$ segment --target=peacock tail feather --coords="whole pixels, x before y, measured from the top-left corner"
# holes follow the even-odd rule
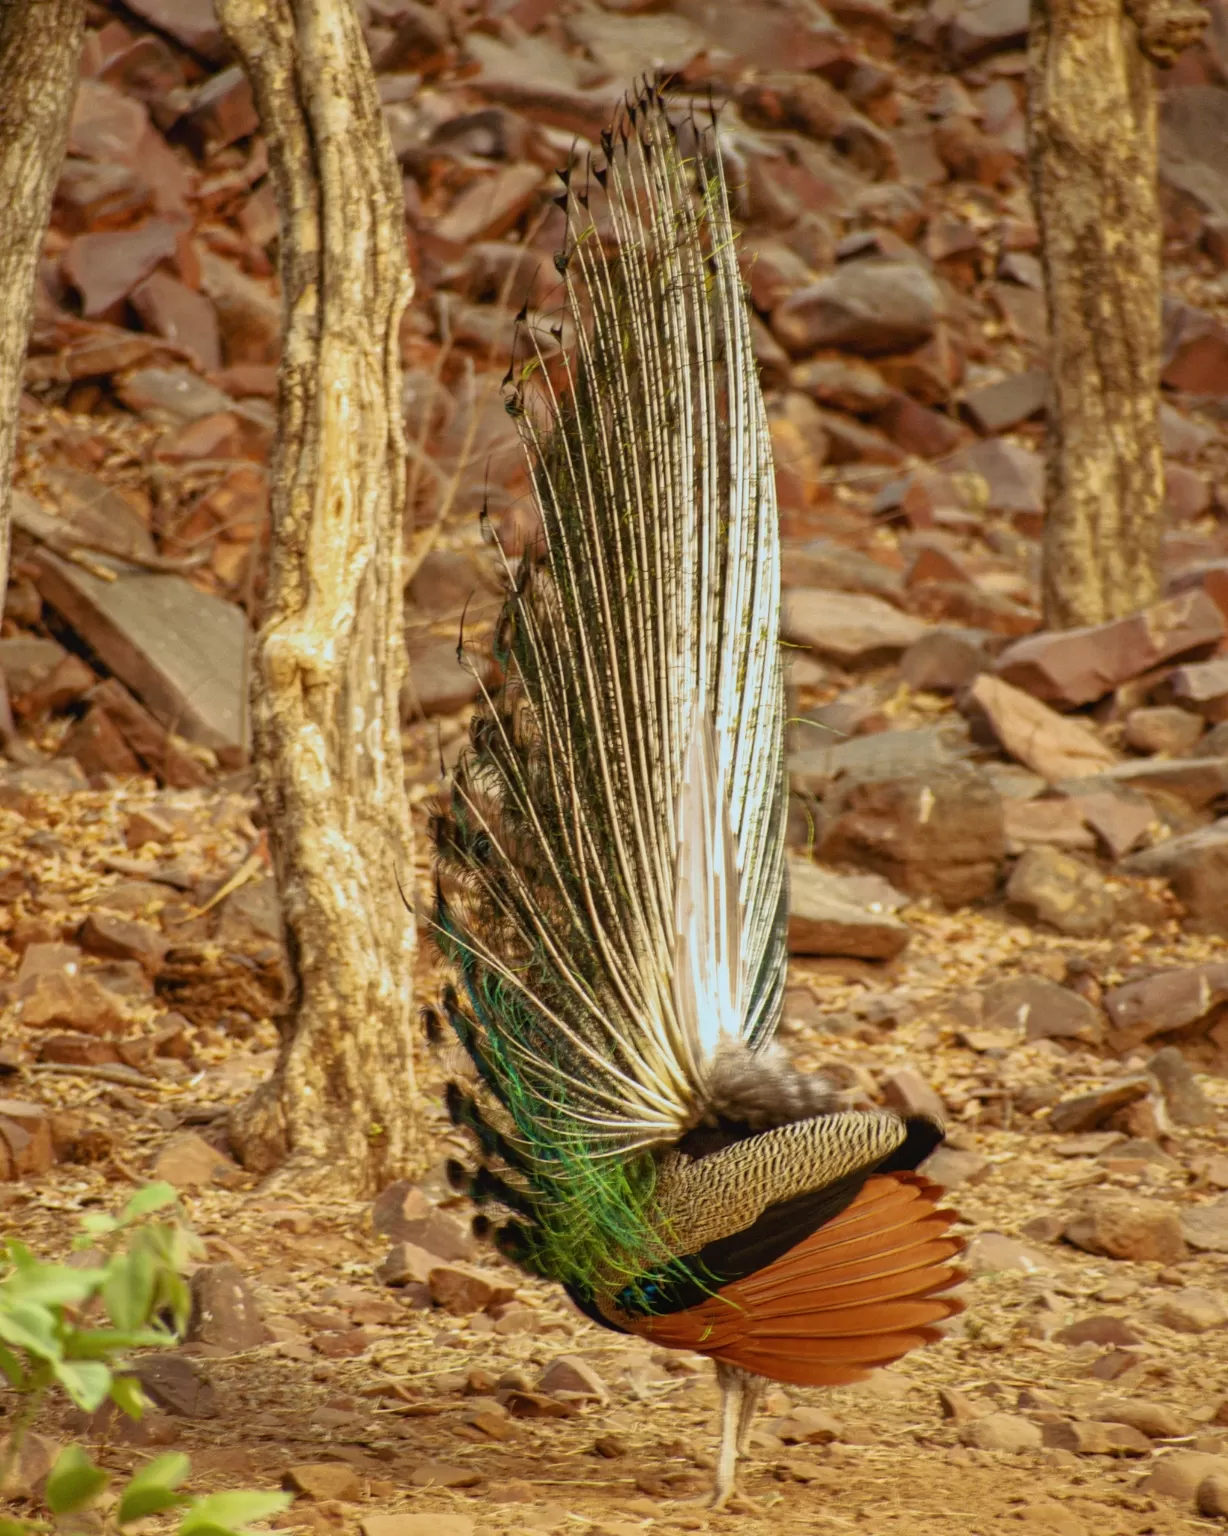
[[[477,1070],[479,1093],[453,1095],[453,1115],[474,1130],[489,1166],[474,1189],[518,1213],[503,1241],[520,1261],[583,1292],[667,1262],[676,1250],[654,1197],[662,1154],[707,1114],[729,1054],[759,1053],[772,1037],[781,1009],[786,961],[784,706],[779,648],[779,548],[772,461],[715,122],[672,121],[658,88],[648,87],[620,113],[597,155],[562,172],[566,241],[558,258],[565,322],[552,332],[522,316],[528,363],[506,381],[543,530],[539,547],[514,565],[495,647],[506,681],[482,695],[465,753],[436,821],[436,936],[456,975],[444,1011]]]

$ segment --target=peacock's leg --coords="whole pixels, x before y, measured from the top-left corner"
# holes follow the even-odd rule
[[[739,1416],[737,1432],[737,1450],[740,1457],[744,1457],[748,1453],[750,1436],[755,1416],[764,1388],[769,1384],[765,1378],[745,1372],[743,1395]]]
[[[716,1366],[717,1378],[721,1391],[721,1435],[711,1507],[718,1510],[724,1508],[735,1490],[737,1461],[740,1453],[744,1449],[762,1385],[762,1379],[739,1368],[717,1361]]]

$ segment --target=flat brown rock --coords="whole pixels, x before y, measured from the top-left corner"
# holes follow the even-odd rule
[[[1086,1197],[1083,1210],[1068,1223],[1065,1234],[1067,1241],[1086,1251],[1118,1259],[1172,1264],[1186,1257],[1187,1249],[1177,1211],[1171,1206],[1114,1192],[1095,1192]]]
[[[969,701],[983,711],[1006,751],[1016,760],[1040,774],[1051,783],[1099,774],[1118,763],[1117,755],[1084,723],[1063,718],[1043,703],[1002,679],[985,673],[977,677],[969,691]]]
[[[178,575],[122,571],[110,583],[44,550],[37,553],[39,591],[166,728],[236,764],[247,752],[247,713],[244,702],[247,625],[242,610],[198,589]]]
[[[1102,626],[1033,635],[1010,645],[997,660],[997,675],[1040,700],[1070,708],[1097,700],[1122,683],[1174,657],[1218,644],[1226,631],[1223,613],[1203,591],[1195,589],[1164,600],[1137,614]]]
[[[857,882],[816,866],[812,861],[796,858],[789,860],[789,898],[788,943],[790,953],[804,955],[842,955],[875,960],[891,960],[906,947],[911,936],[909,927],[880,906],[876,908],[857,897]]]

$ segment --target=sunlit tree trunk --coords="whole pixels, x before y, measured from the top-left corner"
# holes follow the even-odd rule
[[[10,528],[10,492],[22,374],[32,316],[36,268],[65,151],[69,121],[78,81],[78,64],[83,32],[84,0],[0,0],[0,609],[7,586]]]
[[[1196,38],[1207,12],[1185,0],[1033,0],[1029,50],[1029,165],[1041,238],[1050,323],[1050,398],[1043,574],[1044,621],[1051,629],[1097,624],[1143,607],[1159,596],[1164,483],[1158,417],[1161,332],[1161,222],[1157,186],[1156,105],[1151,63],[1166,63]]]
[[[268,596],[257,644],[253,703],[254,749],[285,915],[297,996],[275,1075],[232,1117],[232,1138],[246,1166],[265,1173],[283,1164],[299,1189],[321,1181],[362,1193],[407,1170],[414,1150],[412,963],[416,928],[398,888],[412,885],[412,844],[400,749],[398,697],[405,670],[402,610],[402,518],[406,485],[397,327],[413,289],[406,262],[401,183],[352,0],[217,0],[218,18],[253,82],[281,215],[280,268],[285,329],[279,397],[280,428],[272,476],[272,545]]]

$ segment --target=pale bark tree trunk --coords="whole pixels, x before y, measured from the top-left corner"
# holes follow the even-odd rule
[[[1151,64],[1168,62],[1195,38],[1207,12],[1186,0],[1033,0],[1029,52],[1029,163],[1043,256],[1051,336],[1046,512],[1042,580],[1045,623],[1052,629],[1098,624],[1140,608],[1159,597],[1164,486],[1158,416],[1161,328],[1161,223],[1157,187],[1156,110]]]
[[[11,478],[23,368],[32,316],[35,274],[66,145],[70,115],[77,88],[79,58],[83,33],[84,0],[0,0],[0,261],[0,609],[7,586],[10,528]]]
[[[273,531],[268,596],[258,641],[253,696],[254,746],[298,989],[275,1075],[232,1117],[232,1138],[246,1166],[307,1187],[324,1181],[362,1193],[407,1170],[414,1156],[412,964],[416,929],[398,888],[413,883],[412,844],[401,757],[398,698],[406,667],[402,612],[402,517],[406,482],[397,327],[413,288],[406,264],[402,191],[363,38],[350,0],[217,0],[219,20],[249,74],[265,134],[281,217],[280,265],[285,329],[279,400],[280,428],[272,478]]]

